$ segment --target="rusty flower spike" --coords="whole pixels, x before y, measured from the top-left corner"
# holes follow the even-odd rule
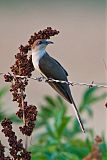
[[[37,107],[34,105],[29,105],[27,101],[25,100],[26,96],[26,87],[28,84],[28,80],[31,76],[32,75],[32,71],[34,71],[34,68],[32,63],[32,59],[31,55],[28,55],[28,53],[31,49],[31,47],[35,40],[42,38],[43,39],[49,39],[51,35],[52,36],[56,35],[60,32],[56,30],[54,30],[50,27],[46,27],[48,28],[43,30],[44,31],[39,31],[38,33],[34,33],[34,34],[29,40],[27,45],[25,46],[21,45],[19,48],[19,52],[15,55],[15,63],[10,67],[11,71],[12,72],[4,75],[5,82],[11,82],[10,91],[11,92],[13,97],[13,101],[16,101],[18,104],[18,110],[16,114],[24,123],[24,125],[19,127],[19,128],[22,133],[23,134],[27,136],[31,136],[32,133],[35,126],[35,123],[37,115]],[[23,146],[22,139],[18,140],[17,139],[17,135],[16,137],[15,132],[12,131],[12,122],[8,119],[4,119],[1,124],[3,128],[2,131],[4,133],[5,137],[8,137],[8,141],[10,148],[9,147],[10,154],[12,158],[8,157],[5,157],[4,151],[5,147],[0,143],[0,160],[18,160],[20,159],[25,160],[29,160],[31,159],[31,155]],[[21,77],[20,76],[24,76],[23,78]]]
[[[55,35],[59,34],[59,31],[55,30],[54,31],[51,27],[47,27],[47,28],[41,31],[41,29],[37,34],[35,31],[34,35],[32,35],[28,42],[30,47],[31,47],[31,46],[34,42],[35,40],[40,39],[50,39],[50,37]]]
[[[9,157],[5,156],[5,146],[2,145],[0,140],[0,160],[11,160],[9,156],[7,156]]]
[[[56,30],[54,30],[50,27],[47,27],[47,28],[41,31],[41,29],[38,33],[34,33],[29,40],[27,45],[25,46],[21,45],[19,48],[19,52],[15,55],[15,64],[10,67],[12,74],[9,73],[9,74],[4,75],[5,81],[11,83],[11,87],[10,90],[12,94],[13,98],[13,101],[16,101],[18,104],[19,109],[16,114],[19,118],[23,120],[25,126],[19,127],[21,132],[26,135],[29,136],[32,134],[33,128],[34,128],[37,115],[37,110],[36,106],[32,105],[27,105],[29,104],[25,101],[26,95],[25,91],[27,84],[28,86],[28,78],[30,78],[32,74],[32,71],[34,71],[34,68],[32,62],[32,58],[30,54],[28,57],[28,53],[31,49],[31,45],[35,42],[34,41],[41,38],[44,39],[48,39],[52,36],[56,35],[60,32]],[[26,76],[26,78],[17,77],[16,75],[22,76]]]
[[[22,160],[20,159],[26,160],[30,160],[31,158],[30,152],[26,151],[27,150],[23,147],[22,140],[22,139],[17,140],[17,135],[16,137],[15,132],[12,131],[12,122],[8,119],[4,119],[1,124],[3,128],[2,131],[5,135],[5,137],[8,137],[8,141],[10,148],[9,147],[10,154],[14,159],[15,160],[20,160],[18,159]],[[0,148],[2,149],[1,156],[5,159],[0,159],[1,160],[10,160],[10,158],[8,157],[4,158],[4,148],[0,143]]]
[[[84,160],[101,160],[102,159],[101,156],[101,151],[99,145],[101,142],[102,144],[102,140],[103,141],[101,137],[97,136],[95,137],[95,141],[92,147],[91,153],[88,153],[90,154],[83,159]]]

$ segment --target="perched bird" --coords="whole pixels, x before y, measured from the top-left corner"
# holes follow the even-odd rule
[[[32,51],[32,61],[35,69],[39,71],[41,74],[47,78],[51,78],[57,80],[61,80],[68,81],[67,77],[68,75],[67,71],[66,71],[60,63],[49,55],[45,50],[48,44],[53,44],[53,42],[45,40],[46,39],[37,39],[33,44],[31,49]],[[84,125],[83,127],[82,121],[76,106],[70,91],[69,85],[65,83],[49,82],[48,82],[50,86],[54,89],[66,100],[71,104],[72,104],[73,107],[77,118],[81,128],[83,132],[85,132]]]

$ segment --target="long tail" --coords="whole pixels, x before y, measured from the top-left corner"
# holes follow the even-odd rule
[[[82,122],[80,115],[74,101],[72,101],[72,106],[74,110],[78,121],[80,125],[82,131],[85,133],[85,129]]]
[[[65,84],[62,84],[54,82],[48,82],[51,87],[55,90],[67,101],[71,104],[72,104],[74,110],[78,121],[80,125],[82,131],[85,133],[85,130],[80,116],[74,101],[72,96],[70,90],[69,86]]]

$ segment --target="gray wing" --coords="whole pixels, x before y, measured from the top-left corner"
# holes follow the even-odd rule
[[[67,71],[63,68],[63,67],[58,61],[51,57],[52,59],[56,61],[56,64],[57,62],[64,71],[67,77],[68,75]]]
[[[61,80],[68,81],[67,77],[68,75],[64,68],[60,65],[60,63],[56,61],[56,60],[51,57],[46,53],[43,57],[43,58],[40,59],[39,63],[39,67],[42,73],[48,78],[52,78],[57,80]],[[50,86],[54,89],[62,96],[70,103],[71,103],[74,109],[79,123],[83,132],[85,132],[84,127],[82,123],[82,121],[76,106],[70,91],[69,85],[65,83],[64,83],[48,82]]]
[[[51,57],[46,53],[43,57],[43,58],[40,59],[39,63],[39,67],[42,73],[48,78],[52,78],[58,80],[63,80],[68,81],[67,77],[68,75],[68,74],[65,69],[61,66],[61,64]],[[68,102],[73,103],[73,101],[70,90],[69,85],[64,83],[62,84],[63,83],[49,82],[49,85],[56,90],[59,94],[65,98]]]

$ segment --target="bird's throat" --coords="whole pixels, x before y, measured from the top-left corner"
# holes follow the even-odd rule
[[[39,65],[39,60],[43,57],[46,52],[43,48],[42,50],[36,51],[32,51],[32,62],[34,66],[34,68],[40,72]]]

